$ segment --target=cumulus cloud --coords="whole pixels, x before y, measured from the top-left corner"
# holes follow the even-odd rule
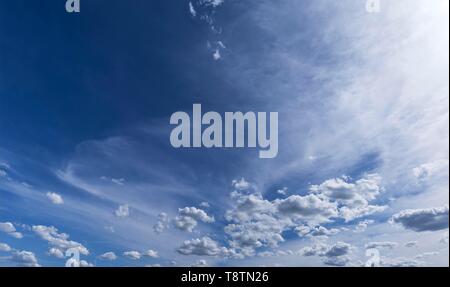
[[[65,252],[69,249],[77,249],[81,254],[85,255],[89,255],[89,251],[86,247],[79,243],[75,241],[69,240],[70,235],[63,233],[59,233],[55,227],[51,226],[49,227],[41,225],[33,226],[32,229],[40,238],[48,242],[50,246],[51,246]]]
[[[419,267],[424,266],[424,262],[412,259],[404,258],[381,258],[380,263],[381,266],[386,267]]]
[[[168,228],[169,221],[168,216],[166,213],[160,213],[158,216],[158,220],[156,224],[153,226],[153,230],[156,234],[160,234],[161,233]]]
[[[185,231],[192,232],[197,225],[199,221],[206,223],[211,223],[215,221],[214,217],[209,216],[204,210],[192,207],[179,208],[179,215],[174,219],[174,223],[177,228]]]
[[[124,256],[128,258],[133,260],[137,260],[141,259],[142,255],[140,252],[136,251],[127,251],[123,253]]]
[[[208,237],[204,237],[202,238],[194,239],[185,241],[177,250],[177,252],[183,255],[211,256],[216,256],[226,253],[226,249],[220,246],[219,243]]]
[[[55,248],[50,248],[48,252],[49,255],[57,258],[61,259],[65,258],[63,251],[59,250],[61,249]]]
[[[48,192],[46,195],[47,197],[53,204],[60,205],[64,204],[64,201],[61,195],[58,194],[53,192]]]
[[[319,237],[326,237],[338,234],[340,230],[335,228],[327,229],[328,228],[322,226],[312,227],[313,228],[306,226],[300,226],[295,228],[295,230],[299,236],[304,237],[302,236]]]
[[[153,250],[148,250],[142,255],[152,258],[158,258],[159,256],[157,251]]]
[[[0,222],[0,232],[3,232],[17,239],[19,239],[23,238],[23,237],[22,233],[18,232],[15,227],[11,222]]]
[[[444,207],[423,209],[415,209],[405,210],[392,216],[391,222],[401,224],[404,228],[412,230],[417,232],[430,231],[435,231],[439,230],[448,229],[449,225],[449,205]]]
[[[10,252],[12,250],[10,246],[9,245],[4,243],[0,243],[0,252]]]
[[[16,263],[17,263],[18,266],[27,267],[40,267],[40,266],[36,257],[34,253],[29,251],[14,251],[12,254],[12,258],[11,260]]]
[[[343,242],[338,242],[332,245],[328,245],[323,243],[318,243],[312,246],[308,246],[303,248],[297,253],[302,256],[316,256],[323,257],[323,263],[327,265],[336,266],[346,266],[350,261],[349,255],[354,248],[353,246],[347,243]]]
[[[246,178],[240,178],[242,179],[232,181],[232,185],[236,190],[240,190],[240,191],[249,189],[250,188],[250,184],[249,182],[244,179]]]
[[[98,257],[103,260],[113,261],[117,259],[117,257],[115,253],[113,252],[107,252],[103,254]]]
[[[128,217],[130,212],[129,210],[129,206],[125,204],[126,205],[120,205],[114,212],[116,217],[123,218]]]

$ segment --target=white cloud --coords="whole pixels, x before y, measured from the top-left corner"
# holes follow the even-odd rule
[[[0,222],[0,232],[3,232],[17,239],[19,239],[23,238],[23,237],[22,233],[18,232],[15,227],[11,222]]]
[[[232,185],[235,189],[240,191],[249,189],[251,185],[250,184],[249,182],[245,180],[246,179],[242,177],[242,178],[238,180],[234,180],[232,181]]]
[[[36,257],[34,253],[29,251],[14,251],[12,254],[12,261],[18,264],[18,266],[29,267],[40,267],[40,266]]]
[[[61,249],[55,248],[50,248],[48,252],[49,255],[57,258],[61,259],[65,258],[63,251],[59,250]]]
[[[166,213],[161,213],[158,215],[158,219],[157,223],[153,226],[153,229],[156,234],[160,234],[165,230],[168,228],[169,219]]]
[[[222,247],[215,241],[208,237],[204,237],[200,239],[194,239],[185,241],[177,250],[177,252],[183,255],[211,256],[217,256],[223,254],[225,249]]]
[[[115,253],[113,252],[107,252],[103,254],[98,257],[103,260],[113,261],[117,259],[117,257]]]
[[[64,201],[61,195],[58,194],[53,192],[48,192],[46,195],[47,197],[53,204],[60,205],[64,204]]]
[[[10,252],[12,250],[10,246],[9,245],[4,243],[0,243],[0,252]]]
[[[157,251],[152,250],[148,250],[144,253],[144,257],[145,256],[152,258],[158,258],[159,256]]]
[[[129,208],[129,207],[126,203],[125,205],[121,205],[116,209],[114,213],[117,217],[122,218],[128,217],[130,213]]]
[[[15,232],[16,230],[13,224],[9,222],[3,222],[5,223],[0,223],[0,230],[1,232],[10,233]]]
[[[434,208],[409,210],[405,210],[392,216],[391,222],[401,224],[404,228],[419,232],[428,231],[435,231],[444,229],[448,229],[449,225],[449,206],[444,206],[446,207]]]
[[[186,207],[184,208],[180,208],[178,212],[179,212],[179,216],[174,219],[174,223],[177,228],[181,230],[186,230],[184,231],[192,232],[197,225],[198,221],[206,223],[211,223],[215,222],[214,217],[209,216],[205,211],[194,207]]]
[[[128,258],[133,260],[137,260],[141,259],[142,255],[140,252],[136,251],[127,251],[123,253],[124,256]]]
[[[63,252],[69,249],[73,248],[78,250],[81,254],[85,255],[89,255],[89,251],[86,247],[79,243],[75,241],[69,240],[69,235],[64,233],[59,233],[57,229],[52,226],[49,227],[45,226],[40,225],[36,226],[33,226],[32,229],[40,238],[48,242],[50,246],[59,249]]]

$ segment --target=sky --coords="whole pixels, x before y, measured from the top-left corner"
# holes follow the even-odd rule
[[[380,0],[378,5],[367,7],[366,0],[316,1],[226,0],[156,1],[82,0],[80,13],[66,13],[64,0],[1,0],[0,5],[0,266],[64,266],[70,258],[82,266],[299,266],[449,266],[449,0]],[[193,104],[201,104],[203,111],[230,112],[278,112],[278,156],[270,159],[260,159],[255,148],[173,148],[170,142],[170,116],[180,110],[192,115]]]

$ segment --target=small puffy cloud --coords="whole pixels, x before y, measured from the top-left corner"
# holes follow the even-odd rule
[[[90,267],[94,267],[94,265],[93,264],[88,262],[84,260],[81,260],[79,263],[79,267],[85,268]]]
[[[61,259],[65,258],[63,251],[59,250],[61,249],[55,248],[50,248],[48,252],[49,255],[57,258]]]
[[[13,251],[12,256],[11,260],[16,263],[17,263],[18,266],[27,267],[40,267],[40,266],[36,257],[34,253],[29,251]]]
[[[7,175],[6,171],[0,168],[0,179],[2,177],[6,177]]]
[[[326,265],[338,267],[342,267],[347,266],[350,262],[351,261],[349,256],[341,256],[339,257],[328,257],[323,260],[323,263]]]
[[[11,222],[0,222],[0,232],[3,232],[17,239],[19,239],[23,238],[23,237],[22,233],[18,232],[15,227]]]
[[[206,223],[211,223],[215,221],[213,217],[209,216],[205,211],[194,207],[187,207],[179,209],[179,215],[174,219],[174,223],[177,228],[181,230],[192,232],[197,225],[199,221]]]
[[[117,257],[115,253],[113,252],[107,252],[103,254],[98,257],[103,260],[113,261],[117,259]]]
[[[368,249],[382,249],[380,248],[392,249],[398,246],[398,243],[394,242],[390,242],[386,241],[387,242],[371,242],[365,245],[365,248]]]
[[[52,192],[48,192],[46,195],[47,197],[53,204],[60,205],[64,204],[63,198],[59,194]]]
[[[114,213],[116,217],[123,218],[128,217],[130,212],[129,211],[129,206],[125,204],[126,205],[121,205],[116,209]]]
[[[219,49],[216,49],[213,54],[213,59],[217,61],[221,59],[221,54]]]
[[[250,187],[250,183],[245,180],[245,178],[241,178],[240,180],[234,180],[232,181],[232,185],[236,190],[240,190],[240,191],[249,189]]]
[[[124,256],[128,258],[133,260],[137,260],[141,259],[142,255],[140,252],[136,251],[127,251],[123,253]]]
[[[9,245],[4,243],[0,243],[0,252],[10,252],[12,250],[10,246]]]
[[[201,202],[200,205],[200,207],[207,208],[211,207],[209,206],[211,205],[207,202]]]
[[[295,228],[295,230],[300,237],[306,236],[313,237],[325,237],[335,235],[340,232],[340,230],[335,228],[327,229],[328,228],[322,226],[312,227],[313,228],[306,226],[300,226]]]
[[[202,237],[204,238],[188,240],[183,242],[182,246],[177,249],[177,252],[183,255],[187,255],[208,256],[217,256],[221,254],[226,250],[222,247],[215,241],[208,237]]]
[[[307,218],[313,218],[320,221],[328,221],[328,218],[333,217],[337,217],[337,205],[313,194],[311,194],[304,196],[294,195],[282,200],[277,200],[276,203],[277,210],[282,214],[287,216]]]
[[[323,257],[323,263],[327,265],[334,266],[346,266],[350,261],[349,255],[354,248],[353,246],[347,243],[343,242],[338,242],[332,245],[328,245],[323,243],[319,243],[314,245],[310,247],[305,247],[301,249],[298,253],[302,256],[316,256]]]
[[[14,226],[11,222],[2,222],[4,223],[0,223],[0,231],[3,232],[8,233],[15,232],[16,230]]]
[[[351,251],[352,247],[351,245],[344,242],[337,242],[337,243],[331,246],[324,254],[324,256],[329,257],[337,257],[341,256],[346,255]]]
[[[49,227],[40,225],[38,226],[33,226],[32,229],[35,233],[37,235],[42,239],[48,242],[50,246],[51,246],[60,250],[63,252],[67,251],[69,249],[77,249],[81,254],[85,255],[89,255],[89,251],[86,247],[79,243],[71,240],[69,240],[69,235],[64,233],[59,233],[55,227],[51,226]]]
[[[153,226],[153,229],[156,234],[160,234],[161,233],[168,228],[169,221],[168,217],[166,213],[161,213],[158,215],[158,219],[157,223]]]
[[[157,251],[152,250],[148,250],[142,255],[152,258],[158,258],[159,256]]]
[[[208,266],[207,261],[203,259],[200,260],[195,263],[190,266],[192,267],[204,267]]]
[[[422,209],[415,209],[405,210],[392,216],[390,221],[393,223],[401,224],[404,228],[418,232],[431,231],[436,231],[446,229],[448,229],[449,225],[449,206],[443,206],[445,207]]]
[[[277,194],[284,196],[286,196],[288,191],[288,189],[289,188],[285,187],[281,189],[279,189],[277,190]]]

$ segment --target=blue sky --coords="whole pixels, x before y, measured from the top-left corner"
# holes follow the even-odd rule
[[[65,252],[71,248],[79,249],[83,266],[362,266],[367,260],[366,249],[378,248],[382,266],[448,266],[448,163],[449,159],[448,0],[380,1],[380,12],[368,13],[365,0],[326,1],[258,0],[132,1],[81,0],[81,14],[67,14],[64,1],[15,1],[0,2],[0,266],[65,266]],[[275,159],[260,159],[256,149],[174,149],[169,142],[171,114],[178,111],[191,112],[194,103],[201,103],[204,111],[262,111],[279,113],[279,153]]]

